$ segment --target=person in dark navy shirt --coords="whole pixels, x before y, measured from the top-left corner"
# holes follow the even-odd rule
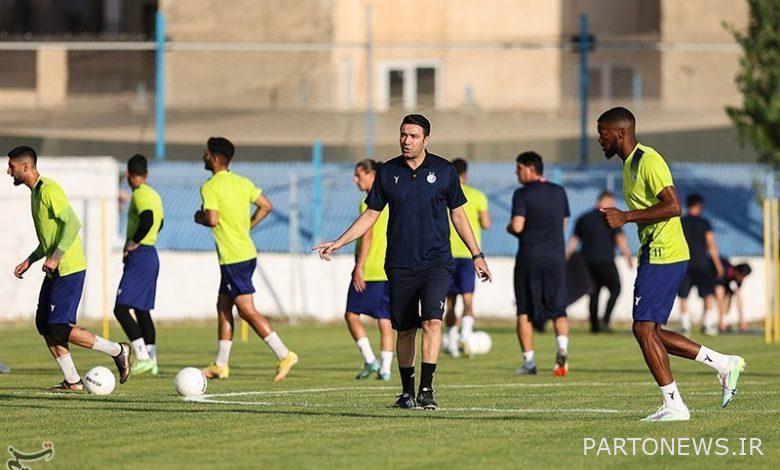
[[[450,243],[448,212],[456,231],[471,253],[478,276],[484,281],[491,281],[491,274],[474,236],[463,207],[466,202],[457,173],[450,161],[426,151],[430,133],[430,123],[423,115],[411,114],[403,119],[400,130],[401,155],[386,162],[380,166],[373,185],[366,200],[367,208],[337,240],[314,246],[322,259],[328,260],[333,252],[363,235],[375,223],[384,207],[389,205],[385,270],[389,281],[392,327],[398,331],[396,347],[403,390],[394,407],[436,409],[437,405],[432,384],[441,345],[441,323],[453,265]],[[422,327],[422,362],[420,386],[416,399],[414,393],[414,368],[416,349],[416,331]]]
[[[692,288],[696,287],[700,298],[704,299],[704,311],[702,316],[701,325],[702,332],[708,335],[715,335],[718,331],[715,318],[716,300],[716,287],[718,279],[724,276],[724,269],[722,265],[712,226],[708,219],[702,216],[705,201],[702,195],[695,193],[689,195],[687,199],[687,213],[681,220],[684,234],[690,250],[690,259],[686,273],[678,289],[678,296],[680,300],[680,315],[683,333],[687,335],[691,333],[691,322],[688,310],[687,299]],[[720,328],[725,329],[724,319],[720,320]]]
[[[621,229],[610,229],[603,223],[603,219],[600,209],[615,206],[616,199],[614,193],[606,190],[601,192],[598,198],[596,207],[579,217],[576,222],[574,231],[567,246],[567,259],[574,253],[579,245],[588,271],[593,281],[593,289],[590,294],[590,302],[589,306],[590,314],[591,332],[611,332],[610,323],[611,314],[621,290],[621,283],[614,257],[617,247],[625,258],[629,267],[633,267],[633,260],[629,250],[625,235]],[[601,288],[608,288],[609,296],[606,305],[603,319],[599,320],[599,299]]]
[[[514,276],[517,308],[517,333],[524,357],[524,365],[516,371],[520,375],[533,375],[537,373],[532,342],[532,323],[553,319],[558,349],[553,373],[557,376],[565,376],[568,370],[568,337],[569,327],[565,309],[567,301],[564,235],[565,225],[570,213],[567,196],[562,186],[542,180],[543,170],[542,157],[534,152],[524,152],[517,157],[517,169],[518,181],[524,185],[513,193],[511,220],[507,228],[508,232],[519,239]]]
[[[736,296],[736,303],[738,315],[738,323],[739,333],[746,332],[746,324],[744,314],[744,303],[742,297],[742,285],[745,280],[752,272],[750,265],[743,263],[733,266],[727,258],[721,256],[720,260],[724,270],[724,276],[718,279],[718,286],[716,286],[716,296],[718,300],[721,322],[726,325],[726,330],[730,329],[726,321],[732,303],[732,299]]]

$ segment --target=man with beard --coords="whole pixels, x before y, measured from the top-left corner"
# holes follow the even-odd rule
[[[257,252],[249,231],[259,224],[272,210],[271,204],[250,179],[229,171],[228,167],[236,149],[231,142],[221,137],[213,137],[208,140],[203,157],[205,168],[213,174],[201,187],[202,208],[194,213],[194,222],[211,228],[218,254],[221,276],[217,302],[218,320],[218,352],[216,361],[203,370],[207,378],[227,379],[229,375],[228,363],[233,335],[233,305],[237,308],[240,317],[248,323],[277,356],[277,372],[272,380],[277,382],[284,379],[298,360],[297,354],[289,350],[264,316],[256,310],[253,299],[254,289],[252,278],[256,265]],[[256,206],[254,214],[250,217],[249,204]]]
[[[662,393],[664,403],[658,411],[643,419],[650,422],[690,420],[690,412],[682,399],[670,369],[669,354],[703,363],[717,370],[722,390],[722,407],[726,407],[736,394],[738,378],[745,367],[745,360],[738,356],[725,355],[694,342],[681,335],[662,328],[667,322],[673,306],[678,288],[685,274],[690,256],[680,219],[681,207],[667,162],[655,150],[638,142],[635,133],[636,118],[627,108],[617,107],[604,112],[598,119],[599,142],[607,159],[617,154],[623,162],[623,194],[629,210],[623,211],[613,207],[601,209],[606,225],[613,230],[629,223],[636,223],[641,244],[633,304],[633,331],[648,366]]]

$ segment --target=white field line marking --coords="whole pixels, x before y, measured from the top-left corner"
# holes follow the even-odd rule
[[[614,413],[620,413],[620,410],[595,408],[547,409],[508,409],[485,407],[475,407],[471,408],[439,408],[438,411],[461,412],[482,412],[505,413],[556,413],[560,412],[577,413],[593,413],[597,414]],[[198,397],[188,397],[184,399],[186,401],[203,403],[248,406],[275,406],[282,407],[286,406],[290,407],[333,408],[343,408],[342,406],[311,403],[306,402],[302,403],[262,402],[252,402],[214,399],[212,394]]]
[[[608,387],[631,386],[654,386],[653,382],[635,382],[613,383],[590,382],[532,383],[522,383],[514,382],[512,383],[490,384],[458,384],[442,387],[442,389],[502,388],[548,388],[571,387]],[[202,395],[204,397],[231,397],[261,395],[281,395],[336,392],[363,391],[398,390],[398,386],[355,386],[353,387],[337,387],[317,388],[290,390],[277,390],[232,392]],[[768,382],[754,382],[746,381],[741,383],[744,385],[761,385],[768,384]]]

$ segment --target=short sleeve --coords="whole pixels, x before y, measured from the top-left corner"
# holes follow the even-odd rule
[[[365,202],[366,201],[361,201],[359,205],[359,214],[361,214],[367,210],[367,206]]]
[[[63,210],[68,208],[70,205],[62,188],[54,184],[43,185],[41,192],[41,199],[51,212],[54,217],[57,217]]]
[[[564,217],[567,218],[571,216],[569,204],[567,195],[565,189],[561,186],[561,190],[563,197],[564,213]]]
[[[704,233],[713,231],[712,225],[711,225],[710,221],[706,219],[701,219],[703,220],[704,230],[706,232]]]
[[[365,200],[365,203],[368,209],[370,209],[381,212],[387,204],[386,196],[384,193],[382,183],[382,166],[380,166],[376,173],[374,183]]]
[[[446,190],[447,204],[450,209],[454,209],[463,206],[467,201],[467,200],[461,186],[460,180],[453,168],[451,168],[449,182]]]
[[[481,212],[483,211],[487,211],[489,208],[489,201],[487,197],[484,193],[480,192],[478,194],[477,200],[475,201],[477,209]]]
[[[132,204],[134,204],[138,213],[140,213],[146,210],[153,210],[153,206],[150,198],[144,196],[141,190],[135,190],[132,194]]]
[[[523,192],[521,188],[520,188],[515,191],[513,195],[512,206],[512,211],[511,213],[512,217],[517,216],[526,216],[526,203]]]
[[[218,199],[217,194],[214,187],[208,181],[201,186],[201,195],[203,206],[203,210],[219,210],[219,203]]]
[[[247,193],[249,196],[249,203],[254,204],[258,197],[263,194],[263,190],[259,188],[248,178],[246,179],[247,189]]]
[[[649,191],[656,197],[665,188],[674,185],[669,167],[665,161],[659,155],[649,154],[644,157],[640,163],[640,173],[645,182]]]

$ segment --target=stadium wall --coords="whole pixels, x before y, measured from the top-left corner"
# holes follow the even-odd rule
[[[340,254],[327,264],[315,255],[297,255],[270,253],[259,255],[258,269],[254,276],[255,302],[262,312],[278,318],[337,321],[342,318],[353,265],[353,256]],[[219,283],[219,271],[216,254],[212,252],[188,252],[162,251],[155,318],[161,320],[194,320],[214,318],[217,291]],[[492,283],[478,284],[475,299],[475,312],[481,318],[513,319],[515,313],[513,285],[514,257],[493,257],[488,260],[495,279]],[[13,278],[12,268],[16,264],[3,255],[3,286],[0,290],[4,299],[0,311],[0,320],[32,320],[42,276],[39,263],[20,281]],[[759,320],[763,318],[764,287],[763,282],[763,258],[734,258],[735,262],[748,261],[755,271],[744,283],[745,310],[748,320]],[[81,319],[100,319],[104,311],[102,307],[102,282],[98,268],[89,272],[80,314]],[[623,288],[613,316],[616,321],[631,320],[632,287],[636,271],[628,269],[623,259],[617,259]],[[110,300],[108,313],[112,317],[113,301],[122,272],[121,253],[117,250],[111,254],[109,262],[108,293]],[[569,315],[576,320],[585,320],[588,315],[587,299],[583,298],[569,308]],[[694,320],[698,319],[702,310],[701,301],[692,294],[690,305]],[[606,299],[605,291],[602,296],[602,306]],[[677,306],[672,318],[676,318]]]

